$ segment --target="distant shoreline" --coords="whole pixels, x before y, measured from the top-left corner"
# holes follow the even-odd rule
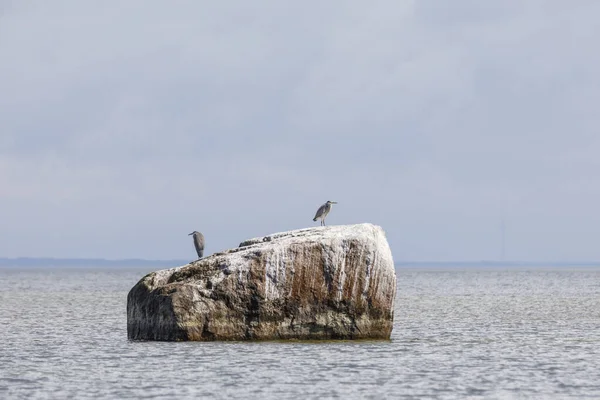
[[[592,261],[561,261],[557,262],[547,261],[457,261],[429,262],[418,261],[414,262],[399,262],[395,263],[396,268],[425,266],[426,267],[467,267],[471,266],[484,267],[525,267],[529,266],[534,267],[566,267],[570,266],[577,267],[587,267],[600,266],[600,262]]]
[[[136,267],[162,267],[167,268],[179,266],[186,264],[193,260],[155,260],[133,259],[115,259],[117,260],[101,259],[69,258],[31,258],[23,257],[21,258],[0,258],[0,268],[87,268],[102,267],[113,268]]]
[[[151,268],[170,268],[184,265],[194,260],[155,260],[133,259],[98,259],[76,258],[35,258],[21,257],[19,258],[0,258],[0,268],[99,268],[125,268],[130,267]],[[589,261],[557,262],[549,262],[537,261],[533,262],[517,261],[403,261],[395,263],[395,269],[429,268],[501,268],[540,267],[555,268],[600,267],[600,262]]]

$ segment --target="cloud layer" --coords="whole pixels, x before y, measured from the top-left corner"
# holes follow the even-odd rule
[[[500,255],[500,220],[507,221],[507,258],[526,260],[600,260],[600,217],[599,152],[600,56],[596,48],[600,38],[600,3],[593,1],[491,1],[458,0],[448,4],[435,1],[327,2],[308,1],[293,6],[274,1],[224,3],[183,1],[129,1],[120,5],[71,1],[0,3],[0,17],[0,256],[187,258],[195,255],[187,233],[200,229],[207,236],[207,253],[237,245],[244,238],[309,226],[315,209],[328,198],[339,202],[327,221],[332,224],[372,221],[385,227],[396,260],[460,260],[497,259]]]

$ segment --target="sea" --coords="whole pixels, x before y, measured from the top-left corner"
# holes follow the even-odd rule
[[[164,342],[128,341],[126,329],[126,296],[131,287],[150,270],[139,268],[0,269],[0,399],[137,399],[156,398],[167,399],[518,399],[600,399],[600,267],[489,267],[455,267],[449,268],[399,268],[394,324],[391,340],[378,341]]]

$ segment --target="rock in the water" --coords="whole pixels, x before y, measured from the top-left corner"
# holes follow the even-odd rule
[[[149,273],[129,291],[127,304],[128,338],[138,340],[265,340],[288,339],[389,339],[392,329],[396,288],[396,278],[392,255],[383,231],[380,227],[368,224],[332,226],[297,230],[244,241],[238,248],[213,255],[181,267]]]

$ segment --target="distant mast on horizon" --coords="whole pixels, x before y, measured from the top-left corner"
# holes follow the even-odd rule
[[[503,217],[501,220],[501,261],[505,261],[505,221]]]

